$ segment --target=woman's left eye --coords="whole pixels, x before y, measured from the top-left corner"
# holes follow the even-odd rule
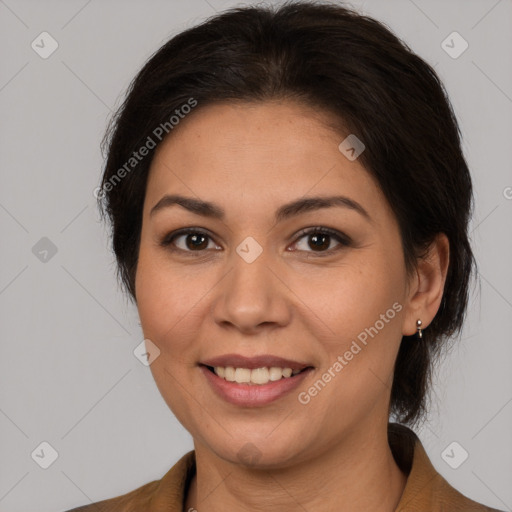
[[[333,229],[318,227],[302,230],[299,234],[299,240],[306,239],[307,241],[300,250],[307,252],[319,253],[314,256],[322,256],[327,253],[329,254],[338,250],[343,246],[349,246],[352,244],[352,240],[346,235]],[[333,249],[329,247],[334,238],[338,243],[338,247]],[[313,250],[311,252],[303,248],[306,245]],[[301,242],[295,242],[294,246],[298,246]]]
[[[330,254],[338,250],[342,247],[352,245],[352,240],[346,235],[336,230],[320,227],[314,227],[305,229],[301,231],[293,245],[298,251],[317,253],[313,256],[321,256]],[[199,253],[203,252],[207,249],[220,249],[220,247],[215,243],[210,235],[203,231],[195,228],[188,228],[183,230],[169,234],[161,241],[160,245],[168,248],[173,251],[180,251],[183,253]],[[331,245],[334,240],[338,242],[338,246],[333,249]],[[305,243],[300,241],[303,239],[308,241]]]

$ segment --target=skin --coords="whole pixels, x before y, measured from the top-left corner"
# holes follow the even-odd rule
[[[395,511],[407,479],[397,467],[387,441],[388,408],[395,359],[403,335],[414,335],[418,317],[426,329],[440,306],[450,252],[446,237],[440,234],[412,276],[406,273],[398,224],[380,188],[358,160],[350,161],[337,149],[344,136],[328,126],[328,115],[288,101],[220,104],[199,108],[182,121],[158,148],[150,170],[144,205],[139,259],[136,277],[136,298],[144,336],[157,345],[161,355],[150,365],[157,385],[168,406],[193,437],[198,469],[189,489],[185,509],[257,511],[279,506],[279,510],[351,511]],[[197,362],[230,352],[251,356],[269,354],[308,363],[315,368],[298,389],[263,407],[246,408],[226,403],[212,391]],[[372,326],[397,302],[403,307],[307,405],[299,402],[297,393],[308,390],[366,328]],[[355,210],[338,206],[305,212],[275,224],[274,211],[283,204],[307,196],[329,196],[337,193],[357,201],[370,214],[370,221]],[[149,216],[150,210],[164,194],[174,193],[213,202],[226,211],[224,220],[206,218],[175,205]],[[297,236],[301,228],[327,227],[348,235],[354,242],[345,246],[331,236],[319,252],[308,234]],[[159,244],[168,234],[186,227],[200,228],[210,235],[199,251],[184,234],[166,248]],[[254,238],[264,251],[249,265],[235,250],[248,235]],[[242,463],[237,454],[249,442],[258,449],[257,461]]]

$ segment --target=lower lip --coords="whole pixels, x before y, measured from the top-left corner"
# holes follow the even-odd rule
[[[252,385],[226,381],[204,366],[200,366],[200,368],[216,394],[229,403],[240,406],[251,407],[263,406],[276,400],[289,393],[300,385],[313,368],[309,368],[293,376],[287,378],[283,377],[279,380],[260,385],[256,384]]]

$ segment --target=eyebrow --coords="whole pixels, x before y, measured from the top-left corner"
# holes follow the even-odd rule
[[[304,197],[281,206],[275,213],[275,222],[277,223],[292,217],[306,212],[335,207],[342,207],[350,209],[359,213],[369,221],[373,222],[367,211],[357,201],[345,196],[313,196],[311,197]],[[193,213],[206,217],[222,220],[225,218],[225,211],[219,206],[211,202],[201,200],[176,194],[168,195],[162,197],[152,208],[149,214],[150,218],[157,212],[170,207],[174,205],[178,205]]]

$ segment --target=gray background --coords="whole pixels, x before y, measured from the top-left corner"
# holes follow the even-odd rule
[[[0,268],[0,320],[2,339],[0,363],[0,512],[57,511],[122,494],[161,476],[193,445],[190,438],[168,409],[155,386],[149,368],[140,363],[131,352],[142,340],[136,309],[128,303],[117,286],[105,228],[99,222],[93,191],[99,182],[102,162],[99,144],[107,122],[130,81],[145,60],[172,35],[237,2],[225,0],[154,1],[0,1],[0,42],[2,65],[0,71],[0,217],[2,260]],[[511,0],[385,1],[352,2],[354,6],[386,23],[438,71],[450,95],[463,132],[464,147],[475,181],[476,210],[472,225],[472,238],[479,265],[480,292],[475,287],[462,340],[446,359],[437,376],[434,397],[437,403],[419,434],[435,466],[451,484],[470,497],[500,509],[512,510],[512,391],[510,316],[512,312],[512,173],[511,169],[512,103],[512,4]],[[469,43],[469,48],[455,60],[446,53],[440,43],[455,30]],[[42,59],[30,45],[45,30],[60,44],[50,58]],[[455,470],[440,455],[455,440],[469,453],[469,458]],[[36,450],[46,440],[59,454],[49,469],[42,469],[31,456],[35,449],[42,461],[50,452]],[[51,240],[58,252],[36,257],[43,236]]]

